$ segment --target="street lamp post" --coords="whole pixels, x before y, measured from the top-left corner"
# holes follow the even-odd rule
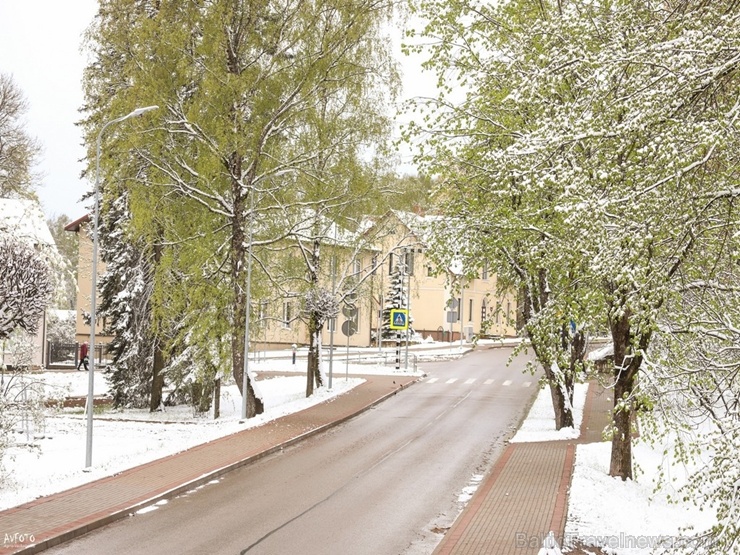
[[[137,117],[147,112],[158,109],[158,106],[147,106],[149,107],[138,108],[126,115],[109,121],[103,125],[97,137],[96,164],[96,175],[94,195],[94,217],[92,230],[93,240],[91,287],[90,335],[89,350],[90,355],[88,390],[86,409],[87,413],[87,427],[85,468],[91,467],[92,461],[93,400],[94,394],[95,346],[97,274],[98,238],[99,208],[100,173],[101,138],[107,127],[133,117]]]
[[[333,322],[330,320],[331,325],[330,330],[330,343],[329,362],[328,385],[328,390],[331,391],[333,386],[333,363],[334,341],[335,328],[338,322],[338,313],[333,316]],[[336,284],[337,262],[336,246],[337,238],[337,230],[336,223],[334,223],[333,232],[334,239],[333,252],[331,260],[332,272],[332,299],[336,300]]]
[[[460,322],[460,346],[462,349],[463,345],[464,323],[464,304],[465,300],[464,293],[464,280],[462,274],[460,278],[461,298],[459,310]]]
[[[413,248],[405,250],[407,282],[406,292],[407,296],[406,298],[407,320],[406,337],[405,360],[405,369],[408,370],[409,356],[410,326],[410,319],[411,315],[410,310],[411,288],[411,276],[410,272],[411,270],[409,262],[413,254]],[[411,256],[408,254],[411,253]]]
[[[242,419],[248,418],[248,398],[249,376],[249,355],[250,333],[251,286],[252,256],[252,251],[254,220],[254,196],[256,193],[253,188],[250,194],[249,242],[248,240],[247,266],[246,297],[245,331],[244,340],[244,354],[242,384],[242,398],[241,415]]]

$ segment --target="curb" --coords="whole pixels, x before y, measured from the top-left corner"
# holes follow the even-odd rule
[[[282,443],[276,445],[258,453],[208,472],[195,479],[166,490],[144,500],[126,505],[119,510],[99,516],[91,515],[89,523],[87,520],[70,523],[74,527],[37,543],[28,546],[18,551],[8,552],[20,555],[29,555],[39,553],[50,548],[82,536],[90,532],[124,518],[146,507],[166,499],[170,499],[209,482],[234,470],[250,464],[279,451],[348,421],[374,407],[403,390],[419,382],[426,375],[422,375],[404,384],[400,384],[397,388],[385,394],[357,410],[345,416],[312,429]],[[156,460],[146,464],[150,465],[157,464]],[[94,482],[79,487],[90,487]],[[115,477],[101,478],[101,480],[114,479]]]

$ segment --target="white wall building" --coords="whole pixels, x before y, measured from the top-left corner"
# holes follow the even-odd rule
[[[0,235],[16,237],[30,245],[50,259],[58,255],[55,242],[49,229],[44,215],[38,203],[34,201],[22,199],[0,199]],[[32,367],[37,368],[43,367],[45,358],[46,310],[39,325],[37,333],[33,340]],[[3,364],[7,353],[3,349]]]

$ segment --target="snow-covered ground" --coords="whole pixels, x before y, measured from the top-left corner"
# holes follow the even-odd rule
[[[9,481],[0,491],[0,510],[112,474],[305,408],[346,392],[363,381],[357,374],[397,373],[387,351],[384,355],[387,364],[356,364],[360,351],[351,348],[348,366],[342,349],[337,349],[333,363],[333,391],[320,390],[310,399],[305,398],[305,360],[292,365],[290,353],[264,353],[259,361],[250,362],[250,368],[258,374],[258,383],[266,404],[265,414],[240,423],[241,396],[234,385],[222,387],[220,419],[214,420],[210,416],[196,417],[188,408],[169,408],[164,412],[152,414],[145,410],[95,415],[92,470],[84,471],[86,420],[82,409],[67,409],[50,414],[43,426],[35,428],[29,423],[29,432],[16,435],[18,445],[10,450],[4,464]],[[634,448],[634,459],[639,468],[635,482],[608,478],[610,443],[578,444],[570,494],[566,531],[566,546],[578,542],[606,547],[605,552],[617,555],[647,555],[651,553],[650,545],[659,541],[670,542],[684,527],[694,526],[695,531],[706,529],[711,523],[711,511],[702,511],[690,504],[676,505],[666,501],[671,491],[654,491],[657,473],[668,464],[661,450],[638,441]],[[577,438],[577,430],[555,432],[549,391],[542,389],[513,441],[551,441]],[[87,372],[48,372],[41,374],[50,391],[60,395],[86,396],[88,384]],[[411,361],[458,357],[471,347],[435,345],[414,347]],[[574,406],[576,421],[580,426],[587,386],[576,387]],[[295,372],[295,376],[267,377],[259,374],[270,371]],[[670,472],[680,486],[683,467],[673,465]],[[104,379],[96,379],[96,394],[105,394],[107,389]],[[410,362],[408,372],[413,372],[414,363]],[[461,494],[468,500],[472,491]]]
[[[655,547],[666,547],[665,553],[671,553],[671,546],[684,528],[693,527],[694,532],[705,530],[713,523],[711,511],[702,511],[691,503],[679,504],[672,503],[667,500],[685,480],[688,469],[664,456],[662,446],[652,446],[638,439],[633,447],[633,457],[637,469],[635,481],[625,481],[608,476],[611,442],[603,442],[577,445],[575,466],[571,483],[563,553],[575,544],[601,547],[603,552],[618,555],[650,555]],[[553,423],[554,417],[549,391],[542,388],[521,428],[511,441],[552,441],[578,438],[579,430],[555,431]],[[576,386],[574,408],[578,428],[581,422],[586,394],[586,385]],[[673,485],[656,490],[657,479],[662,470],[671,477]]]
[[[583,409],[588,388],[588,384],[576,384],[574,390],[573,412],[575,428],[564,428],[559,431],[555,429],[554,413],[550,394],[548,389],[541,389],[535,402],[531,408],[526,419],[510,442],[529,442],[574,439],[578,438],[580,434],[580,427],[583,416]]]
[[[92,468],[85,469],[87,425],[84,409],[50,410],[42,423],[24,422],[15,438],[15,446],[10,448],[1,462],[4,469],[5,482],[0,490],[0,510],[19,505],[39,497],[65,490],[251,427],[309,407],[340,395],[363,382],[358,374],[418,373],[415,362],[458,357],[471,349],[471,344],[427,343],[410,347],[408,370],[406,370],[404,349],[400,371],[395,369],[395,349],[349,349],[349,363],[344,348],[336,347],[332,368],[332,389],[320,388],[311,398],[305,399],[305,352],[299,351],[295,366],[290,351],[275,351],[258,354],[258,360],[250,360],[250,371],[257,374],[257,384],[265,403],[265,413],[247,421],[241,421],[241,396],[236,385],[222,386],[219,419],[213,419],[212,415],[196,416],[189,407],[168,407],[162,412],[151,413],[147,410],[108,411],[102,414],[95,413],[93,431]],[[32,378],[44,381],[48,396],[55,398],[86,397],[89,385],[87,372],[67,371],[33,374]],[[96,372],[94,395],[105,395],[109,389],[104,377]],[[269,377],[259,375],[266,372],[295,373],[295,376]],[[322,367],[326,374],[329,370],[329,363],[325,356]]]

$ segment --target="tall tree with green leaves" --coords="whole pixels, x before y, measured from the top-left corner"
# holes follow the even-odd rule
[[[491,264],[502,290],[518,290],[524,332],[528,337],[551,392],[557,429],[573,425],[573,387],[579,373],[583,370],[587,331],[596,317],[591,283],[583,279],[584,265],[577,256],[569,255],[563,245],[570,245],[576,236],[569,231],[566,215],[554,202],[563,186],[551,180],[533,187],[528,173],[533,166],[546,171],[554,165],[548,155],[535,159],[538,153],[518,151],[516,141],[537,127],[536,110],[514,96],[518,86],[529,86],[541,103],[561,104],[571,94],[564,86],[559,96],[550,92],[548,85],[533,81],[528,70],[537,71],[542,50],[525,28],[553,8],[527,3],[505,3],[498,7],[474,2],[423,2],[420,8],[432,16],[425,33],[440,37],[426,66],[441,74],[439,99],[418,102],[426,105],[432,132],[423,143],[419,160],[426,171],[438,178],[433,200],[455,223],[442,222],[434,226],[435,248],[433,253],[443,267],[458,259],[465,268],[480,271],[481,263]],[[408,130],[410,136],[419,133],[426,135],[427,129],[413,123]],[[501,163],[502,153],[510,153],[506,166]],[[475,25],[461,26],[459,21],[476,20]]]
[[[163,322],[178,334],[172,345],[197,338],[202,347],[219,344],[223,333],[230,337],[230,348],[216,356],[228,356],[232,375],[241,389],[245,359],[246,289],[250,229],[255,232],[254,251],[288,244],[302,224],[306,210],[334,215],[334,200],[354,187],[353,176],[383,149],[388,116],[379,109],[380,89],[395,75],[381,31],[393,8],[392,1],[296,1],[255,3],[242,0],[222,0],[203,5],[196,2],[108,0],[102,3],[100,13],[90,35],[96,60],[87,71],[88,129],[91,135],[109,115],[125,112],[138,105],[159,104],[158,125],[148,133],[110,134],[108,141],[131,153],[129,164],[114,166],[106,160],[105,173],[117,183],[104,191],[110,200],[121,186],[131,190],[131,229],[163,249],[155,278],[153,316],[157,330]],[[283,278],[267,276],[256,258],[251,292],[258,298],[259,288]],[[172,305],[212,314],[218,323],[192,318],[176,318]],[[262,409],[247,383],[248,417]],[[164,282],[175,287],[159,289]]]
[[[495,4],[475,1],[421,2],[421,8],[430,21],[425,33],[436,38],[428,64],[448,77],[428,114],[431,139],[421,157],[431,175],[440,176],[453,203],[447,206],[464,220],[475,248],[499,257],[500,267],[528,274],[540,293],[549,294],[547,313],[551,323],[605,321],[614,344],[615,364],[613,374],[615,398],[610,475],[632,478],[631,427],[640,394],[638,377],[680,271],[704,241],[712,242],[708,229],[735,224],[721,213],[734,201],[737,182],[738,5],[732,2],[670,1],[643,2],[539,1],[514,0]],[[557,339],[554,327],[546,334]],[[517,261],[524,255],[527,267]]]

